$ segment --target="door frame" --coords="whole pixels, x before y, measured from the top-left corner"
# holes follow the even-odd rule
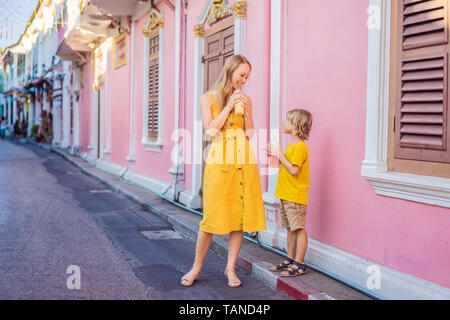
[[[229,8],[231,12],[231,18],[227,18],[222,22],[212,21],[210,26],[205,33],[205,28],[209,22],[214,13],[214,4],[213,0],[207,0],[206,4],[202,11],[202,13],[197,20],[198,24],[194,28],[195,35],[194,46],[194,84],[193,107],[193,126],[192,179],[191,192],[185,200],[181,198],[181,201],[191,208],[197,209],[202,207],[202,198],[199,193],[201,188],[202,177],[203,145],[203,131],[200,112],[199,102],[200,98],[203,93],[204,82],[204,78],[202,58],[204,50],[205,36],[210,29],[224,27],[226,22],[230,23],[234,22],[234,54],[240,54],[245,55],[246,32],[246,4],[243,0],[238,7]],[[228,8],[228,2],[224,0],[222,4]]]

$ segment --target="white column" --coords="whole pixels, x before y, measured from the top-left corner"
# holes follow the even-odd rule
[[[234,43],[234,54],[240,54],[245,56],[246,30],[246,18],[244,17],[235,17],[234,22],[234,38],[235,36]]]
[[[9,127],[10,126],[12,125],[12,107],[11,109],[12,101],[12,96],[9,96],[7,99],[8,115],[7,123]]]
[[[89,124],[90,122],[89,135],[89,143],[88,148],[89,152],[88,161],[92,162],[95,157],[95,147],[94,149],[95,143],[95,126],[94,128],[95,111],[97,102],[96,97],[96,91],[98,91],[91,88],[89,89],[94,91],[91,95],[90,109]],[[94,72],[94,54],[93,52],[90,56],[90,60],[89,61],[90,65],[89,69],[92,70],[92,75]],[[64,91],[64,86],[63,89]]]
[[[13,126],[16,120],[17,117],[18,119],[17,110],[17,103],[15,94],[14,93],[12,97],[13,101],[13,118],[12,116],[13,122]]]
[[[28,105],[28,121],[27,136],[29,136],[31,135],[31,131],[33,124],[33,105],[31,99],[29,99],[30,103]]]
[[[280,95],[282,91],[281,88],[281,60],[282,48],[281,44],[282,28],[281,24],[283,20],[282,11],[282,0],[271,0],[271,37],[270,86],[270,141],[280,144],[281,140],[279,135],[280,125]],[[278,169],[269,168],[268,185],[268,190],[263,196],[265,203],[273,204],[279,201],[274,197],[277,180],[277,175]]]
[[[194,124],[193,122],[192,167],[192,192],[193,198],[188,206],[192,208],[201,208],[202,198],[198,195],[201,188],[202,166],[202,156],[203,132],[199,101],[201,95],[203,90],[203,79],[202,74],[203,70],[203,66],[201,59],[203,53],[204,41],[203,35],[196,35],[194,43],[194,87],[193,116]]]
[[[73,123],[73,145],[74,147],[78,147],[80,145],[80,141],[79,136],[80,136],[79,117],[79,101],[77,101],[77,91],[78,93],[78,99],[80,95],[80,89],[79,85],[80,81],[80,70],[81,69],[78,68],[74,69],[74,83],[73,98],[72,96],[73,102],[73,118],[74,116]]]
[[[136,25],[135,21],[132,21],[131,28],[130,51],[131,52],[130,57],[130,122],[129,149],[129,153],[126,159],[128,161],[129,169],[134,170],[135,158],[135,97],[135,77],[134,66],[135,44],[135,35]],[[160,84],[161,87],[164,84]],[[143,93],[147,94],[148,92]]]
[[[389,86],[390,28],[390,1],[382,0],[371,0],[368,12],[373,8],[380,11],[380,26],[375,26],[369,27],[368,59],[367,84],[367,101],[366,124],[365,158],[362,164],[362,169],[363,175],[368,175],[379,172],[387,172],[387,137]]]
[[[175,80],[174,85],[174,94],[175,92],[174,101],[174,130],[178,130],[179,128],[180,99],[180,71],[181,49],[181,18],[182,20],[181,11],[181,0],[175,0],[175,44],[174,67],[175,72],[174,77]],[[179,151],[178,148],[179,137],[178,133],[175,137],[173,154],[172,161],[175,159],[174,166],[178,165],[179,161],[178,156]]]
[[[68,67],[71,62],[63,61],[63,71],[64,77],[62,91],[62,111],[63,115],[62,120],[62,128],[63,134],[61,144],[61,148],[68,148],[70,144],[70,120],[71,122],[70,115],[70,97],[69,93],[70,85],[70,75],[68,71]]]
[[[183,175],[183,165],[180,152],[179,143],[179,125],[180,103],[180,83],[181,81],[180,76],[181,72],[180,68],[181,62],[181,39],[182,17],[182,13],[181,0],[175,0],[175,53],[174,62],[175,72],[174,76],[175,80],[174,87],[175,94],[174,99],[174,134],[172,134],[172,138],[174,145],[171,155],[172,163],[173,164],[169,171],[175,179],[179,175]],[[174,189],[174,197],[178,196],[177,195]],[[177,190],[177,185],[175,185],[175,189]]]

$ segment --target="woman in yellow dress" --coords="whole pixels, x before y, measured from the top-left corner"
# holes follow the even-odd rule
[[[266,229],[264,208],[258,167],[254,153],[248,141],[252,138],[255,131],[252,116],[252,103],[250,98],[236,89],[240,89],[247,82],[251,69],[251,65],[243,55],[234,55],[225,63],[218,80],[209,91],[200,98],[200,104],[203,128],[206,135],[211,137],[212,141],[205,166],[203,188],[203,220],[201,221],[196,246],[195,260],[191,270],[180,280],[183,286],[191,286],[200,273],[206,255],[212,240],[213,234],[229,234],[229,245],[227,266],[224,272],[230,287],[239,287],[241,283],[236,274],[235,269],[236,262],[243,240],[244,232],[256,232]],[[239,104],[243,104],[243,112],[239,110]]]

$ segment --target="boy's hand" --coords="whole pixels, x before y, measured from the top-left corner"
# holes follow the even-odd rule
[[[273,146],[274,145],[269,145],[267,149],[267,152],[268,156],[274,156],[280,159],[282,151],[280,146],[279,145]]]

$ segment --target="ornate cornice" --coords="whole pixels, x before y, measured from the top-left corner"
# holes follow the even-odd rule
[[[144,28],[142,31],[145,37],[148,37],[150,31],[156,28],[156,27],[163,28],[164,28],[164,17],[161,17],[159,18],[153,15],[150,19],[150,23],[148,27]]]
[[[203,37],[205,32],[204,26],[200,24],[198,24],[194,26],[194,30],[196,38],[197,37]]]
[[[237,18],[246,18],[247,12],[247,6],[246,1],[237,1],[233,6],[234,16]]]
[[[210,25],[232,14],[232,9],[226,6],[228,5],[224,4],[223,0],[213,0],[214,4],[209,13],[206,22]]]

